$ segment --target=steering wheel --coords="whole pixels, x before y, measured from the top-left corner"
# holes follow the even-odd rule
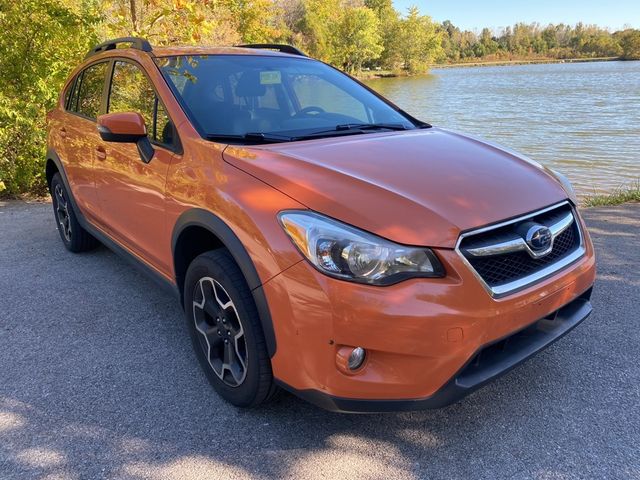
[[[294,117],[298,117],[304,115],[309,115],[314,113],[317,114],[326,113],[326,111],[322,108],[318,106],[308,106],[298,111],[294,116]]]

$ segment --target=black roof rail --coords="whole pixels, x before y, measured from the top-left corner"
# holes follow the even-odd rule
[[[241,45],[236,45],[236,47],[248,48],[261,49],[275,50],[280,52],[285,53],[302,56],[308,56],[300,50],[293,46],[285,44],[243,44]]]
[[[137,37],[123,37],[104,42],[98,45],[89,51],[85,57],[85,59],[104,51],[116,49],[118,44],[126,43],[130,44],[130,47],[139,50],[146,52],[152,52],[152,45],[145,39]]]

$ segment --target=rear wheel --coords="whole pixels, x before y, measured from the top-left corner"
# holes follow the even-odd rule
[[[58,172],[53,176],[50,187],[50,190],[57,228],[64,245],[67,249],[75,253],[91,250],[98,246],[98,241],[81,226],[78,221],[70,201],[70,196]]]
[[[193,261],[187,271],[184,288],[185,312],[187,323],[198,359],[210,382],[219,395],[229,402],[240,407],[254,407],[270,399],[276,391],[269,359],[258,313],[250,290],[239,268],[228,251],[221,249],[202,254]]]

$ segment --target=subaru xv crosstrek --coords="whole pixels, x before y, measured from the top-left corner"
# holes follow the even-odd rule
[[[349,412],[373,412],[440,407],[454,402],[517,365],[568,332],[591,313],[590,296],[596,270],[593,248],[570,183],[561,175],[503,147],[421,122],[351,77],[286,45],[246,45],[238,47],[154,47],[141,38],[121,38],[97,45],[69,77],[54,110],[49,113],[46,173],[61,241],[72,253],[92,249],[100,242],[133,261],[181,301],[198,359],[217,393],[235,406],[250,407],[266,402],[281,387],[326,409]]]

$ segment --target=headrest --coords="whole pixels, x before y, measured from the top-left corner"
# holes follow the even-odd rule
[[[266,94],[266,87],[260,81],[260,73],[256,70],[250,70],[243,73],[238,82],[235,93],[237,97],[260,97]]]

